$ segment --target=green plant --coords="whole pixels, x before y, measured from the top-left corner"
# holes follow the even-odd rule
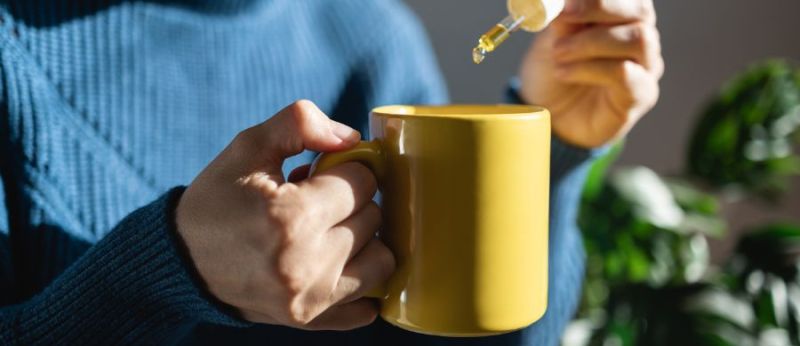
[[[706,238],[724,236],[726,225],[720,214],[724,202],[717,192],[734,188],[775,202],[787,186],[790,177],[800,174],[800,161],[790,141],[800,138],[800,73],[784,62],[770,61],[753,67],[732,81],[703,113],[692,136],[686,174],[678,177],[662,177],[645,167],[610,168],[622,149],[621,142],[591,168],[585,188],[579,220],[587,253],[587,270],[581,307],[570,331],[589,336],[580,340],[567,335],[565,343],[599,345],[800,345],[800,227],[788,223],[768,225],[754,230],[739,241],[735,254],[728,263],[718,268],[710,265]]]
[[[798,272],[800,249],[800,227],[788,224],[773,224],[754,230],[741,240],[733,257],[723,270],[714,278],[706,289],[689,298],[684,308],[685,314],[693,323],[693,329],[706,338],[715,342],[710,345],[796,345],[800,344],[800,279]]]
[[[670,334],[666,326],[673,328],[685,320],[679,318],[681,301],[687,298],[687,294],[703,287],[700,282],[706,272],[709,261],[708,247],[704,236],[719,236],[724,228],[716,199],[681,182],[663,179],[645,167],[622,168],[611,172],[597,191],[586,193],[578,222],[584,231],[584,242],[587,252],[587,270],[580,316],[593,327],[591,345],[602,345],[612,339],[620,345],[668,345],[683,344],[673,337],[688,337],[686,333]],[[592,179],[603,179],[600,175]]]
[[[772,199],[787,186],[787,177],[800,174],[800,159],[793,152],[793,137],[800,126],[800,72],[795,71],[788,63],[780,61],[771,61],[755,66],[730,82],[716,99],[712,101],[702,115],[691,138],[689,153],[689,173],[716,187],[735,185],[746,189],[750,192]]]

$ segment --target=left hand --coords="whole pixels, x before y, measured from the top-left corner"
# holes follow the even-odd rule
[[[581,147],[590,148],[601,146],[627,133],[639,119],[655,105],[659,94],[658,82],[663,74],[664,68],[653,0],[567,0],[565,11],[549,27],[537,37],[521,67],[522,88],[519,95],[527,102],[544,106],[551,110],[553,130],[562,140]]]

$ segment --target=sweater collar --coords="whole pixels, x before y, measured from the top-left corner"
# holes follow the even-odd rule
[[[45,12],[54,12],[47,15],[64,16],[68,16],[74,13],[91,13],[117,4],[126,3],[145,3],[149,2],[175,6],[180,6],[209,12],[232,13],[249,9],[260,3],[268,2],[274,0],[8,0],[3,2],[7,2],[10,12],[23,12],[23,14],[37,16]],[[1,4],[0,7],[6,7]]]
[[[148,2],[189,8],[195,10],[209,13],[230,14],[242,12],[252,8],[259,4],[270,2],[275,0],[8,0],[4,1],[0,0],[0,11],[7,10],[17,20],[36,27],[46,27],[56,25],[60,23],[102,11],[110,7],[124,3]]]
[[[248,9],[249,8],[258,3],[267,1],[269,0],[160,0],[160,2],[177,4],[195,8],[205,11],[211,12],[228,13],[236,12]]]

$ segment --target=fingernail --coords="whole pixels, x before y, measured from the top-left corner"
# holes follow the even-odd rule
[[[351,143],[360,140],[360,134],[359,132],[344,124],[335,121],[331,121],[332,125],[331,124],[331,129],[333,134],[344,142]]]

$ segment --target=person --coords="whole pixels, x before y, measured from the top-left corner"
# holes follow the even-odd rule
[[[366,115],[372,107],[385,104],[434,104],[447,102],[445,89],[423,29],[409,10],[396,0],[115,0],[111,1],[9,0],[0,4],[0,141],[0,344],[266,343],[275,344],[425,344],[555,345],[577,306],[584,263],[583,250],[575,223],[577,202],[587,165],[609,143],[622,136],[656,103],[663,66],[652,0],[568,0],[564,13],[532,43],[511,93],[518,101],[544,105],[553,113],[549,307],[543,319],[520,331],[494,337],[461,339],[427,336],[404,331],[376,319],[376,302],[362,295],[390,275],[396,263],[387,247],[371,236],[380,225],[380,208],[372,199],[377,187],[374,176],[362,164],[347,163],[308,179],[308,163],[316,152],[340,151],[355,145],[366,128]]]

